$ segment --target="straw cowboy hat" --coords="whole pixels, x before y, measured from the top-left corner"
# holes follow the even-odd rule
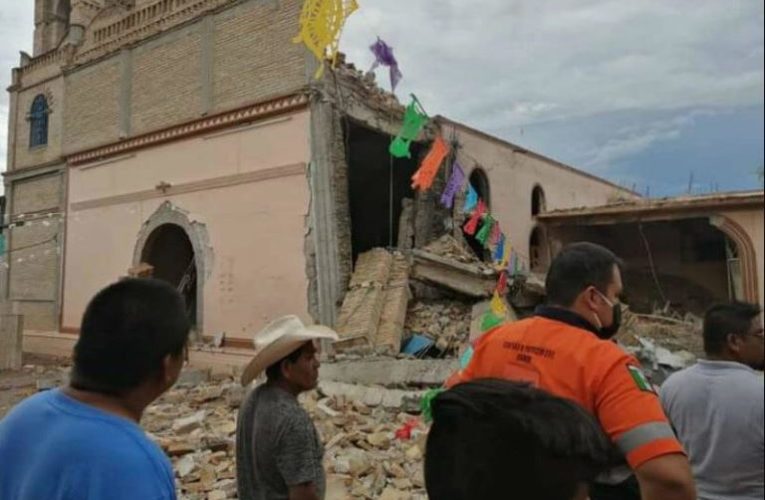
[[[266,369],[295,351],[308,341],[315,340],[325,340],[338,341],[338,334],[331,329],[320,325],[307,326],[296,316],[284,316],[274,321],[253,337],[253,342],[257,353],[244,370],[241,379],[242,385],[246,386]]]

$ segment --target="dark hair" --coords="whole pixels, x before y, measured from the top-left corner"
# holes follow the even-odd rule
[[[581,242],[568,245],[555,257],[548,271],[546,282],[547,299],[549,304],[565,307],[571,306],[581,292],[590,286],[594,286],[603,293],[612,282],[614,266],[620,269],[624,266],[622,262],[613,252],[602,246],[587,242]]]
[[[589,482],[615,461],[615,449],[592,416],[574,402],[559,398],[526,385],[504,380],[485,379],[459,385],[439,395],[432,403],[433,424],[428,437],[425,464],[425,478],[428,497],[435,500],[509,499],[508,491],[512,491],[512,497],[527,500],[571,500],[581,482]]]
[[[268,380],[274,381],[278,380],[282,378],[282,373],[281,369],[282,363],[287,362],[293,364],[298,361],[303,352],[306,345],[307,344],[303,344],[297,349],[277,362],[268,367],[265,372]]]
[[[741,302],[733,302],[733,303],[713,305],[705,314],[703,330],[704,349],[707,354],[720,354],[725,349],[728,334],[744,335],[749,332],[753,320],[762,312],[759,305]]]
[[[159,370],[163,359],[168,355],[180,356],[188,340],[190,325],[183,299],[179,293],[168,283],[151,279],[124,279],[100,291],[90,302],[83,317],[79,338],[74,349],[74,364],[72,369],[71,384],[75,388],[108,394],[119,395],[138,386]]]

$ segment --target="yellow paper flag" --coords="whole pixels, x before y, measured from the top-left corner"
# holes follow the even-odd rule
[[[328,56],[334,66],[339,46],[340,36],[345,22],[350,15],[358,9],[357,0],[305,0],[300,19],[300,34],[294,39],[294,43],[304,43],[319,61],[319,67],[315,75],[317,79],[322,76],[324,68],[324,58]]]
[[[504,318],[507,314],[507,310],[504,302],[498,293],[495,291],[493,298],[491,302],[491,309],[493,314],[500,317]]]

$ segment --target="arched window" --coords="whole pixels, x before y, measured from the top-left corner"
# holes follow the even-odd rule
[[[469,179],[470,183],[476,191],[481,199],[483,200],[487,207],[491,208],[491,196],[489,180],[483,169],[479,168],[475,168],[471,173]]]
[[[30,137],[29,146],[32,147],[46,145],[48,141],[48,121],[49,109],[47,101],[44,95],[37,95],[33,101],[29,115],[30,127]]]
[[[535,185],[532,192],[532,202],[531,213],[532,217],[536,217],[541,213],[546,211],[546,203],[545,194],[543,188],[539,185]]]

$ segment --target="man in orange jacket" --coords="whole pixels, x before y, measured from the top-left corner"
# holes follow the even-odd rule
[[[641,498],[645,500],[696,500],[695,488],[688,460],[665,415],[653,387],[643,374],[638,361],[612,341],[621,324],[621,306],[619,298],[622,293],[621,262],[609,249],[590,243],[577,243],[568,246],[555,258],[549,270],[546,282],[548,305],[539,308],[533,317],[498,327],[479,338],[472,347],[472,357],[466,367],[447,381],[447,387],[475,379],[498,378],[527,382],[554,395],[575,401],[597,418],[602,428],[623,455],[628,465],[599,480],[591,494],[591,500]],[[633,471],[639,485],[641,497],[627,489]]]

